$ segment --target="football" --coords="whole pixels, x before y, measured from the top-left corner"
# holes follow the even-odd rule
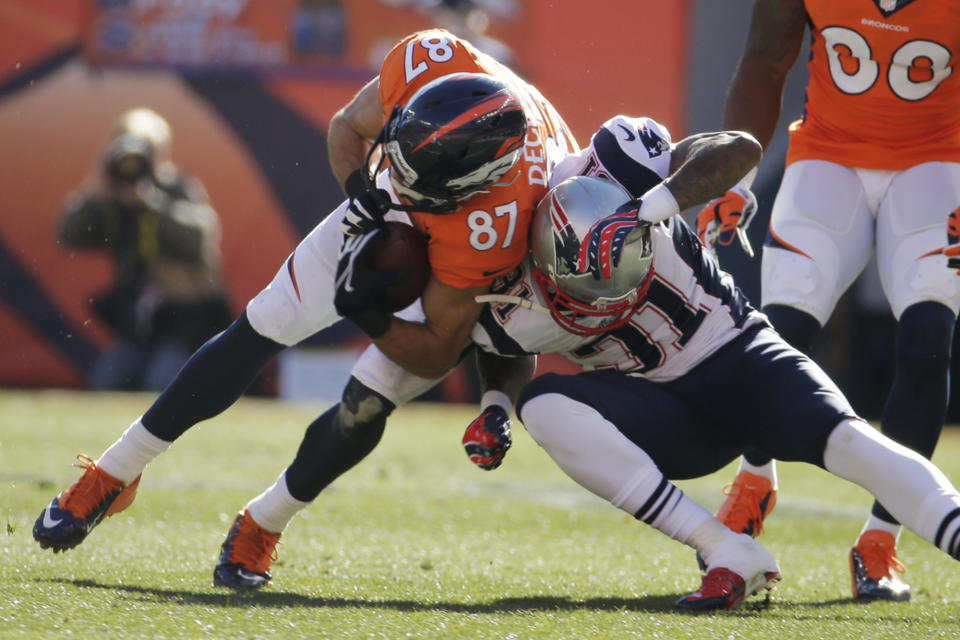
[[[381,301],[386,309],[393,312],[406,308],[421,296],[431,273],[427,248],[427,237],[410,225],[394,221],[388,221],[384,225],[377,240],[371,263],[376,271],[386,274],[401,271],[406,272],[408,277],[402,281],[388,287],[384,292],[384,297]]]

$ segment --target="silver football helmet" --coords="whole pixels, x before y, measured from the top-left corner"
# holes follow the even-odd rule
[[[592,335],[605,332],[627,323],[636,308],[642,301],[651,279],[653,258],[649,224],[637,221],[637,202],[623,189],[609,180],[575,175],[552,188],[540,202],[533,219],[531,237],[534,277],[555,321],[567,331],[580,335]]]

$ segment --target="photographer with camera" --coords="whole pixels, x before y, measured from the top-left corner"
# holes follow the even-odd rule
[[[69,247],[107,251],[113,258],[116,278],[108,290],[91,298],[92,311],[116,335],[113,343],[102,352],[89,371],[87,385],[93,389],[161,390],[198,346],[227,326],[233,317],[221,275],[220,224],[201,184],[175,167],[170,160],[170,128],[166,120],[152,110],[141,108],[125,112],[119,119],[112,138],[88,183],[68,197],[59,232],[59,241]]]

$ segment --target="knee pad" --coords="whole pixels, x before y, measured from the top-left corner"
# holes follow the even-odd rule
[[[768,317],[778,333],[793,347],[805,353],[809,353],[812,344],[821,327],[820,323],[811,315],[803,311],[784,305],[771,304],[763,307],[763,311]]]
[[[349,437],[370,431],[382,431],[388,417],[396,406],[385,397],[361,383],[355,378],[351,377],[345,387],[339,407],[337,421],[342,435]]]

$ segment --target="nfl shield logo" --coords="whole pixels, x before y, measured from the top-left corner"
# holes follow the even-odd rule
[[[896,8],[897,0],[880,0],[879,7],[884,11],[892,11]]]

